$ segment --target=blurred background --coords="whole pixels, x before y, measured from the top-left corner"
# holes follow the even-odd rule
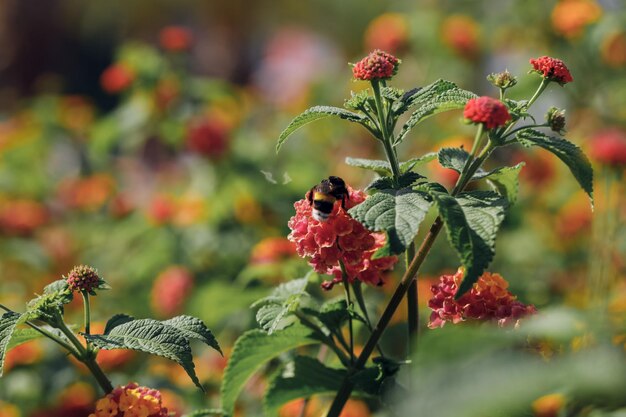
[[[382,152],[366,131],[336,120],[324,120],[300,130],[276,155],[274,146],[281,131],[296,114],[317,103],[340,106],[348,96],[368,86],[352,80],[350,65],[376,47],[397,55],[403,61],[393,85],[406,90],[444,78],[481,95],[498,96],[485,75],[507,69],[520,78],[510,97],[527,100],[537,87],[540,77],[528,75],[529,59],[547,54],[564,60],[575,80],[563,88],[553,82],[532,112],[539,122],[553,105],[567,110],[567,137],[595,157],[596,180],[594,221],[588,200],[562,163],[548,153],[509,147],[493,156],[500,163],[527,162],[521,174],[520,197],[501,230],[492,270],[502,273],[519,299],[540,309],[555,305],[586,307],[590,292],[600,294],[620,318],[626,310],[625,268],[626,237],[619,231],[624,217],[622,169],[626,161],[598,151],[607,144],[626,143],[626,7],[622,0],[390,1],[337,1],[293,2],[284,0],[154,1],[6,0],[0,3],[0,302],[17,311],[45,285],[82,263],[94,266],[114,289],[95,298],[93,316],[102,322],[119,310],[137,317],[166,318],[182,312],[199,316],[214,330],[227,356],[235,338],[255,323],[249,305],[276,284],[303,275],[309,268],[286,239],[293,203],[323,178],[338,174],[354,187],[363,189],[374,176],[344,164],[344,157],[382,158]],[[88,374],[41,341],[16,347],[7,358],[7,373],[0,383],[0,417],[43,416],[86,416],[97,394]],[[197,371],[210,393],[203,397],[176,365],[123,351],[102,352],[98,359],[117,385],[140,378],[142,384],[162,388],[172,410],[181,411],[216,405],[225,359],[212,351],[198,350]],[[474,130],[462,124],[459,110],[429,119],[400,146],[400,158],[404,160],[447,146],[468,146]],[[441,238],[420,277],[420,301],[425,309],[430,286],[440,274],[457,270],[458,258]],[[261,415],[257,405],[266,381],[259,375],[244,395],[244,415]],[[429,178],[450,186],[457,177],[434,162],[426,167]],[[403,337],[404,309],[389,337]],[[74,303],[67,313],[80,323],[81,303]],[[383,302],[386,295],[375,289],[369,296]],[[394,275],[385,289],[393,291]]]

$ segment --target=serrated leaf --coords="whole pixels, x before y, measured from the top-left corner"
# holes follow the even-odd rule
[[[243,334],[236,342],[224,373],[221,391],[222,406],[228,416],[232,416],[237,398],[246,381],[267,362],[288,350],[301,346],[319,343],[312,335],[312,330],[301,325],[295,324],[287,328],[270,334],[260,330],[251,330]]]
[[[271,303],[281,303],[285,301],[289,298],[295,295],[302,295],[307,294],[305,290],[308,284],[308,276],[296,279],[281,284],[274,289],[270,295],[259,300],[252,304],[251,308],[254,308]]]
[[[402,142],[413,127],[429,117],[448,110],[460,109],[464,107],[468,100],[477,96],[473,93],[459,88],[453,83],[445,80],[437,80],[432,84],[416,92],[407,103],[408,107],[413,106],[417,106],[417,108],[403,126],[396,138],[394,146]]]
[[[524,129],[517,133],[516,139],[525,147],[538,146],[551,152],[564,162],[580,185],[589,197],[593,208],[593,169],[588,159],[579,147],[563,138],[553,136],[549,136],[539,131],[532,129]]]
[[[398,254],[403,252],[416,236],[420,224],[426,215],[431,204],[421,192],[408,188],[398,190],[390,189],[382,190],[366,199],[365,201],[349,210],[350,215],[370,230],[386,232],[391,253]]]
[[[66,279],[61,279],[53,282],[44,287],[44,295],[54,296],[55,300],[62,304],[67,304],[73,300],[73,293],[69,288]]]
[[[437,158],[437,153],[432,152],[419,157],[410,159],[410,160],[400,163],[400,171],[403,173],[410,171],[417,167],[427,163]]]
[[[376,179],[371,184],[367,186],[367,190],[375,190],[379,191],[389,189],[398,189],[409,188],[415,184],[416,184],[418,180],[425,178],[426,177],[414,172],[410,171],[404,173],[399,176],[397,184],[394,184],[392,177],[387,176]]]
[[[114,328],[122,324],[128,323],[129,322],[135,320],[135,318],[129,315],[128,315],[121,313],[120,314],[116,314],[110,318],[107,322],[103,333],[107,334]]]
[[[258,325],[269,334],[271,334],[280,329],[292,323],[285,319],[293,312],[293,305],[269,304],[262,307],[257,311],[256,318]]]
[[[287,316],[297,309],[303,296],[309,296],[305,290],[308,283],[308,276],[281,284],[274,290],[270,296],[260,299],[251,306],[252,308],[261,307],[257,312],[256,319],[260,326],[270,334],[277,330]]]
[[[213,415],[220,416],[224,415],[225,411],[222,409],[212,408],[214,409],[207,409],[197,410],[193,412],[185,414],[184,415],[183,417],[204,417]]]
[[[444,192],[432,189],[430,193],[438,207],[439,213],[446,226],[448,239],[460,258],[465,269],[465,273],[456,295],[457,298],[469,290],[482,274],[492,260],[495,253],[495,240],[498,229],[504,217],[507,201],[496,193],[488,191],[475,191],[463,193],[456,198]]]
[[[333,393],[339,390],[346,375],[346,370],[328,367],[316,359],[305,356],[296,356],[293,361],[285,365],[282,371],[271,381],[264,398],[264,414],[269,417],[278,415],[278,411],[282,405],[294,399],[305,398],[318,394]],[[377,395],[383,380],[377,378],[379,372],[377,368],[367,368],[355,374],[351,379],[355,386],[356,395]]]
[[[392,174],[391,169],[389,162],[381,160],[373,160],[361,158],[354,158],[348,157],[345,159],[345,163],[350,166],[371,170],[382,176],[388,176]]]
[[[152,319],[140,319],[123,323],[111,328],[108,334],[96,335],[82,335],[97,348],[106,350],[119,349],[130,349],[163,357],[174,361],[183,367],[196,386],[205,391],[196,375],[189,340],[176,328]]]
[[[7,353],[11,349],[15,347],[33,340],[38,339],[44,336],[39,332],[34,329],[30,328],[25,328],[23,329],[15,329],[9,343],[6,348]]]
[[[522,162],[512,167],[502,167],[490,172],[484,177],[496,192],[507,199],[512,206],[517,200],[519,185],[519,175],[522,168],[525,164]]]
[[[22,314],[20,314],[13,312],[5,312],[0,318],[0,377],[2,376],[5,357],[8,350],[8,346],[10,341],[17,326],[22,318]]]
[[[280,135],[276,148],[277,153],[289,136],[298,129],[307,124],[314,121],[331,116],[336,116],[349,121],[363,123],[366,119],[365,117],[353,112],[341,108],[328,106],[315,106],[305,111],[293,119]]]
[[[196,339],[215,349],[221,354],[223,354],[219,345],[219,344],[213,334],[208,328],[203,321],[196,317],[185,315],[180,315],[164,321],[162,321],[163,324],[174,327],[180,331],[183,335],[189,339]]]
[[[318,309],[307,307],[303,308],[303,311],[318,318],[328,329],[334,332],[341,330],[342,324],[348,320],[349,316],[348,308],[346,300],[343,297],[327,301]]]

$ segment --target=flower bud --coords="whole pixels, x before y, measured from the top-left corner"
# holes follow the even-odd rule
[[[390,79],[397,73],[398,67],[401,61],[394,56],[386,52],[377,49],[361,60],[353,65],[353,74],[355,79],[369,81],[375,80]]]
[[[495,86],[499,88],[504,90],[512,87],[517,84],[517,77],[514,76],[507,70],[499,73],[493,73],[487,76],[487,80],[491,82]]]
[[[555,107],[551,107],[546,114],[546,119],[552,131],[556,132],[562,135],[565,133],[565,126],[566,122],[565,115],[565,110],[562,110]]]
[[[96,270],[89,266],[81,265],[73,268],[68,275],[66,280],[69,288],[72,291],[85,291],[90,293],[98,287],[101,281]]]

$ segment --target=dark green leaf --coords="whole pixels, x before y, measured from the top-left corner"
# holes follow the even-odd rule
[[[525,147],[538,146],[551,152],[564,162],[570,170],[580,185],[589,197],[593,207],[593,169],[588,159],[579,147],[563,138],[550,136],[533,129],[525,129],[517,133],[517,140]]]
[[[330,116],[337,116],[348,121],[363,123],[366,119],[365,117],[353,112],[341,108],[326,106],[316,106],[307,110],[292,120],[288,126],[280,134],[276,149],[278,152],[284,143],[291,134],[301,127],[311,122]]]
[[[174,361],[183,367],[191,379],[200,389],[204,390],[195,373],[191,349],[188,338],[176,328],[152,319],[139,319],[119,324],[109,330],[109,334],[95,335],[82,335],[97,348],[106,350],[119,349],[131,349],[163,357]]]
[[[3,373],[4,360],[8,349],[9,343],[17,326],[22,318],[22,315],[14,312],[5,312],[0,318],[0,378]]]
[[[131,316],[124,314],[117,314],[113,316],[107,321],[103,334],[107,334],[114,328],[122,324],[135,320],[135,318]]]
[[[163,324],[174,327],[186,337],[189,339],[196,339],[215,349],[222,354],[221,348],[211,331],[207,327],[203,321],[198,318],[186,315],[181,315],[162,322]]]
[[[425,177],[417,173],[409,171],[399,176],[397,185],[394,183],[391,177],[387,176],[379,178],[375,180],[369,185],[368,184],[367,190],[371,190],[382,191],[389,189],[398,189],[409,188],[415,184],[416,184],[418,180],[425,178]]]
[[[261,330],[252,330],[245,333],[237,340],[225,371],[221,391],[222,406],[228,415],[232,415],[238,395],[248,379],[267,362],[286,351],[300,346],[319,343],[312,335],[312,331],[301,325],[295,324],[287,328],[275,332],[271,335]]]
[[[222,409],[212,408],[214,409],[207,409],[197,410],[193,412],[185,414],[184,415],[183,417],[203,417],[215,415],[217,416],[221,416],[226,414],[224,410]]]
[[[69,288],[66,279],[61,279],[53,282],[44,287],[44,295],[48,295],[52,296],[62,304],[67,304],[73,300],[73,293]]]
[[[339,298],[327,301],[318,309],[307,307],[303,308],[303,311],[318,318],[328,329],[334,332],[336,331],[340,331],[343,323],[347,321],[349,317],[348,306],[344,297]]]
[[[374,160],[359,158],[354,158],[348,157],[344,160],[346,164],[352,166],[365,169],[372,170],[382,176],[387,176],[391,175],[391,167],[389,162],[381,160]]]
[[[522,168],[525,164],[522,162],[512,167],[502,167],[490,172],[484,177],[496,192],[507,199],[511,205],[516,202],[519,188],[519,174]]]
[[[477,191],[462,193],[456,198],[444,192],[432,189],[430,193],[438,207],[440,215],[446,226],[449,241],[458,254],[465,269],[465,274],[456,296],[458,298],[472,287],[492,260],[495,253],[495,240],[498,229],[504,217],[507,201],[496,193],[488,191]]]
[[[431,116],[448,110],[459,109],[463,108],[469,99],[476,97],[474,93],[458,88],[454,83],[443,80],[437,80],[432,84],[416,92],[407,102],[406,107],[417,106],[417,108],[406,122],[397,136],[394,145],[401,143],[405,138],[414,126]],[[404,109],[403,107],[397,111]]]
[[[403,252],[416,236],[420,224],[428,211],[431,204],[421,192],[407,188],[397,190],[390,189],[382,190],[368,198],[360,204],[349,210],[352,216],[370,230],[375,231],[385,231],[388,237],[388,241],[391,253],[398,254]]]
[[[423,165],[437,158],[437,153],[432,152],[417,158],[413,158],[407,161],[400,163],[400,169],[402,173],[407,172],[412,170],[416,167]]]

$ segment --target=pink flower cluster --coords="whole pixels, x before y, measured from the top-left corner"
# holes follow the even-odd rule
[[[481,96],[483,97],[473,98],[468,101],[465,107],[463,115],[467,119],[474,123],[483,123],[487,129],[491,129],[502,126],[511,118],[507,108],[501,101],[487,96]]]
[[[151,293],[151,307],[156,314],[161,317],[167,317],[181,313],[187,300],[193,291],[194,285],[194,276],[186,267],[173,265],[167,268],[158,275],[153,285]]]
[[[603,164],[615,167],[626,166],[626,132],[616,128],[612,128],[598,132],[592,139],[590,143],[590,156],[597,161]]]
[[[323,283],[324,289],[331,289],[334,284],[342,281],[342,273],[339,262],[341,260],[345,266],[348,278],[351,282],[356,279],[369,284],[379,286],[384,283],[383,272],[391,269],[397,261],[397,257],[393,256],[371,259],[375,251],[385,244],[385,234],[371,232],[348,214],[346,210],[364,201],[367,196],[361,191],[356,191],[348,186],[349,196],[345,203],[345,211],[341,206],[341,201],[336,201],[332,211],[327,221],[320,222],[312,217],[312,208],[306,197],[294,204],[297,213],[289,220],[288,225],[291,230],[289,240],[295,243],[298,255],[304,258],[310,258],[309,263],[317,273],[333,275],[335,279]]]
[[[100,278],[96,270],[89,266],[81,265],[73,268],[68,275],[66,281],[70,290],[73,291],[82,291],[91,292],[99,286]]]
[[[557,82],[562,85],[574,81],[569,70],[562,60],[546,56],[543,56],[535,59],[530,59],[530,62],[534,70],[542,75],[546,79]]]
[[[390,54],[378,49],[372,52],[353,66],[353,74],[355,79],[369,81],[377,79],[390,79],[396,74],[400,62],[397,58]]]
[[[128,385],[119,387],[96,402],[96,408],[95,413],[90,414],[89,417],[169,417],[168,409],[162,406],[161,393],[157,390],[139,386],[135,383],[129,383]]]
[[[508,291],[508,282],[498,274],[485,272],[474,285],[472,289],[456,300],[454,298],[464,274],[461,267],[455,275],[444,275],[440,277],[440,282],[430,288],[433,295],[428,304],[432,311],[428,328],[439,328],[444,326],[446,322],[457,323],[468,320],[495,321],[501,326],[518,323],[519,319],[525,316],[536,312],[536,308],[532,305],[525,305]]]

